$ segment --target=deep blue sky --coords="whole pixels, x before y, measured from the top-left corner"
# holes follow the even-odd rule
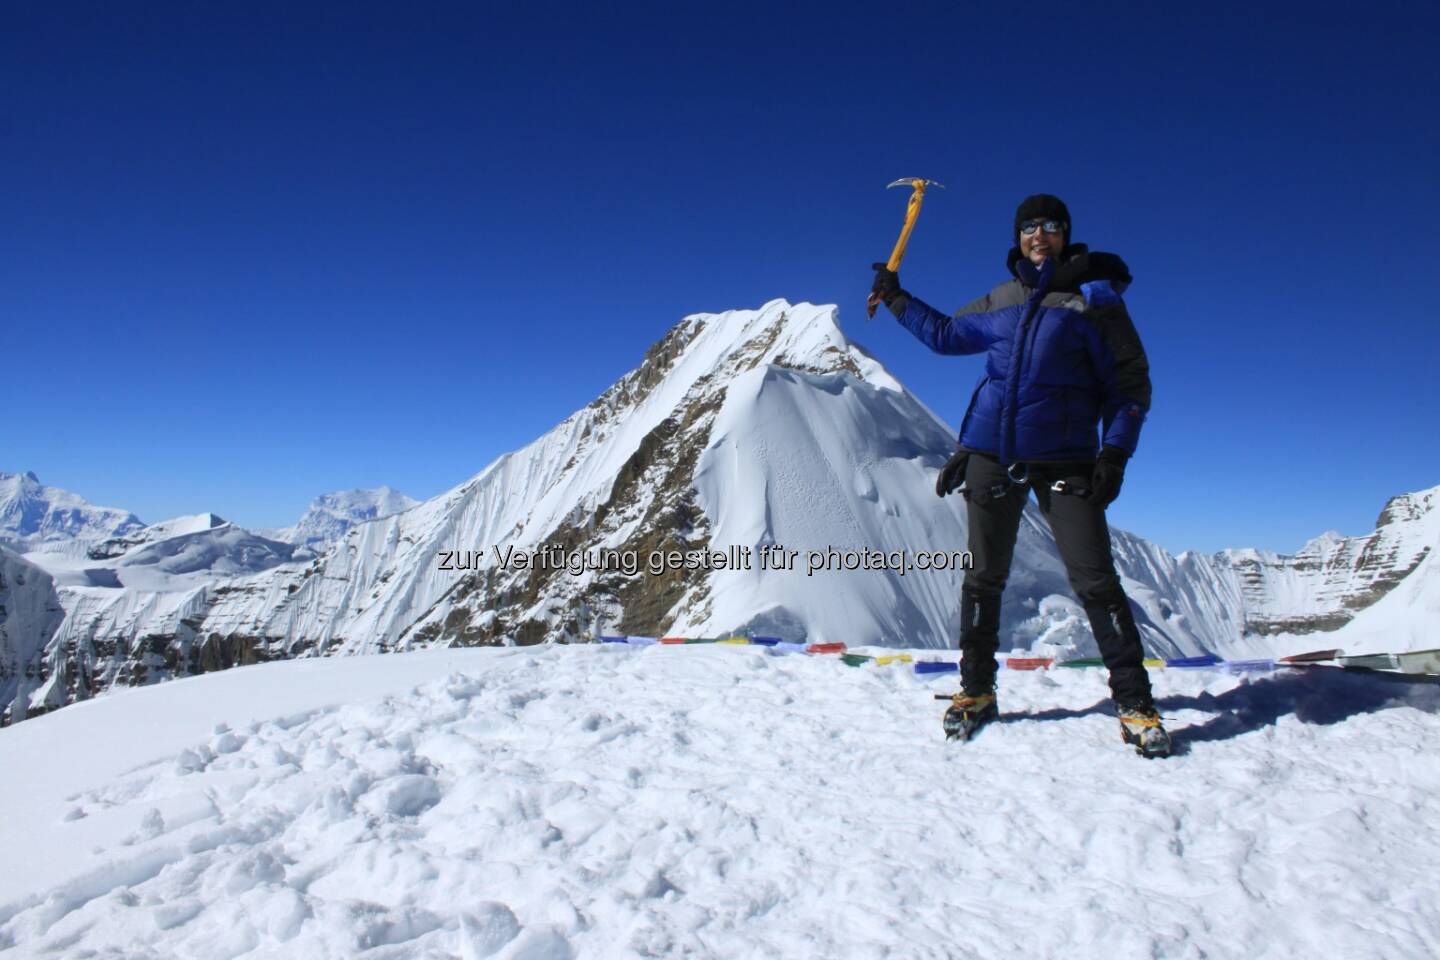
[[[1289,551],[1325,529],[1365,533],[1388,495],[1440,484],[1440,448],[1433,439],[1440,310],[1435,306],[1440,92],[1434,5],[1227,6],[1068,4],[570,5],[50,4],[9,5],[0,32],[0,348],[0,464],[154,521],[209,509],[251,527],[291,523],[317,493],[387,483],[423,499],[460,482],[594,398],[684,314],[757,306],[775,297],[841,305],[842,326],[954,425],[983,360],[932,356],[887,316],[863,322],[872,262],[889,254],[906,199],[888,181],[919,174],[949,185],[929,198],[901,275],[906,286],[937,306],[953,310],[1001,280],[1015,202],[1041,189],[1068,200],[1079,241],[1124,255],[1137,278],[1127,298],[1153,365],[1155,405],[1112,521],[1175,550],[1250,545]]]

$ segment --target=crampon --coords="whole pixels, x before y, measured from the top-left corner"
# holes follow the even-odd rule
[[[1121,707],[1118,712],[1123,742],[1134,747],[1141,756],[1148,758],[1169,757],[1172,751],[1172,741],[1162,724],[1160,715],[1151,707]]]
[[[994,691],[980,694],[970,694],[962,691],[953,696],[951,703],[944,716],[943,725],[947,739],[966,741],[971,740],[981,728],[999,718],[998,708]]]

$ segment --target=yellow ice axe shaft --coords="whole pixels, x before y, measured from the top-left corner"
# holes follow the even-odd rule
[[[907,207],[907,211],[901,232],[886,267],[893,272],[898,271],[904,256],[908,242],[919,214],[927,186],[935,186],[943,189],[943,185],[933,181],[920,178],[901,178],[887,185],[887,189],[899,186],[910,185],[913,189]],[[867,317],[873,317],[881,300],[877,294],[872,293],[867,301]]]

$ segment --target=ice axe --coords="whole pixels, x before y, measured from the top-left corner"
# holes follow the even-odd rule
[[[913,190],[908,203],[905,219],[900,235],[887,264],[887,268],[893,272],[897,272],[903,259],[908,241],[919,214],[926,188],[931,186],[943,188],[943,184],[922,178],[901,178],[887,185],[887,189],[899,186],[911,186]],[[867,318],[873,318],[881,299],[873,292],[867,300]]]

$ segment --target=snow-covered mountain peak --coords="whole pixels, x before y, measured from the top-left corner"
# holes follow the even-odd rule
[[[260,530],[263,536],[316,550],[322,550],[340,539],[356,524],[402,512],[415,506],[420,502],[386,485],[375,488],[332,492],[315,497],[296,525],[280,530]]]
[[[44,544],[75,540],[99,540],[122,535],[145,526],[139,518],[125,510],[96,506],[73,493],[59,488],[42,485],[33,471],[16,474],[0,471],[0,540],[7,540],[23,550]]]
[[[847,373],[857,378],[895,389],[900,387],[880,364],[849,340],[839,326],[836,305],[793,304],[778,298],[755,310],[737,310],[688,318],[697,321],[701,328],[695,337],[697,349],[713,352],[716,368],[732,366],[750,369],[766,364],[817,374]]]
[[[85,555],[91,560],[102,560],[118,557],[144,544],[153,543],[170,538],[215,529],[226,525],[230,522],[213,513],[206,513],[179,517],[146,526],[140,529],[130,531],[121,536],[108,538],[88,548]]]
[[[373,650],[439,642],[470,644],[589,637],[601,623],[636,632],[710,620],[718,630],[748,619],[726,605],[706,611],[712,585],[705,570],[666,571],[664,575],[620,575],[518,567],[497,562],[494,551],[560,547],[570,556],[614,550],[645,557],[655,550],[697,550],[711,546],[711,526],[723,518],[726,531],[749,537],[762,514],[744,521],[723,507],[740,496],[713,468],[698,467],[706,448],[718,444],[741,457],[767,457],[779,472],[772,485],[821,509],[812,490],[785,465],[801,453],[788,447],[793,429],[765,437],[745,425],[755,417],[797,417],[804,430],[825,436],[823,455],[840,459],[823,469],[831,479],[861,471],[872,485],[870,461],[907,474],[905,488],[924,492],[930,484],[919,477],[951,442],[946,429],[838,328],[836,307],[774,300],[758,309],[686,316],[646,351],[640,363],[597,398],[527,446],[501,457],[471,479],[417,507],[350,528],[309,571],[272,573],[236,586],[208,607],[205,630],[259,651],[307,647]],[[940,636],[949,605],[927,604],[927,635]],[[850,464],[845,439],[855,430],[868,439],[854,446],[865,465]],[[862,514],[896,509],[862,490]],[[697,502],[702,472],[708,505]],[[836,489],[850,498],[855,479]],[[958,531],[947,528],[944,540],[957,541]],[[714,429],[728,403],[735,409]],[[932,512],[933,494],[920,500]]]
[[[738,310],[686,316],[648,350],[640,364],[589,405],[586,410],[615,413],[652,399],[661,406],[677,403],[698,384],[723,386],[737,375],[767,364],[815,374],[847,374],[892,390],[902,389],[881,364],[847,339],[838,324],[836,305],[796,304],[777,298],[754,310]]]
[[[1440,511],[1435,510],[1440,503],[1440,485],[1421,491],[1403,494],[1393,497],[1387,502],[1376,521],[1377,530],[1394,525],[1405,525],[1417,523],[1436,523],[1440,516]]]
[[[1346,540],[1345,536],[1336,530],[1328,530],[1306,541],[1296,553],[1295,557],[1325,557]],[[1272,553],[1264,554],[1272,559],[1280,555]],[[1260,552],[1252,550],[1249,553],[1259,556]]]
[[[415,505],[417,501],[386,485],[371,489],[340,491],[322,495],[316,498],[313,504],[336,512],[358,513],[368,511],[377,511],[384,515],[401,511]]]

